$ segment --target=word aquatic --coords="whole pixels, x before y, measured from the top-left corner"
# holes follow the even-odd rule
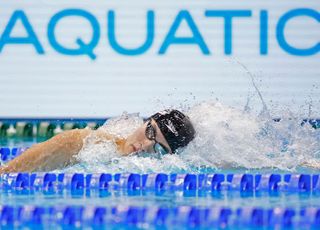
[[[99,43],[101,36],[99,22],[95,16],[89,12],[82,9],[66,9],[57,13],[50,18],[47,28],[47,36],[50,46],[59,53],[65,55],[87,55],[92,59],[96,59],[95,49]],[[192,45],[198,48],[203,55],[211,55],[211,52],[206,42],[190,12],[186,10],[182,10],[177,13],[158,51],[158,55],[162,55],[166,54],[170,46],[179,45]],[[13,12],[0,38],[0,54],[7,45],[29,45],[33,46],[39,55],[44,55],[45,51],[25,11],[18,10]],[[289,54],[299,56],[309,56],[319,53],[320,49],[320,41],[311,41],[311,46],[306,48],[296,47],[288,41],[285,32],[285,28],[288,22],[297,17],[301,20],[315,20],[320,23],[320,13],[316,10],[305,8],[291,10],[282,15],[279,19],[276,26],[276,39],[280,47]],[[152,45],[155,38],[155,11],[151,10],[146,12],[146,38],[138,47],[132,48],[127,48],[123,46],[117,41],[115,21],[116,12],[112,10],[107,12],[107,37],[111,47],[116,52],[123,55],[141,55],[148,51]],[[90,41],[86,42],[80,38],[75,39],[75,46],[69,47],[61,43],[61,39],[57,39],[55,32],[59,26],[59,23],[69,17],[75,17],[85,23],[89,22],[92,32]],[[204,10],[204,17],[209,20],[213,18],[222,18],[224,21],[224,51],[225,55],[232,55],[232,41],[233,21],[239,18],[248,18],[252,17],[252,10]],[[260,55],[268,55],[268,36],[269,32],[268,19],[269,15],[267,10],[261,10],[259,13],[259,19],[260,23],[259,27]],[[27,36],[15,36],[11,33],[20,21]],[[190,31],[191,36],[178,36],[177,33],[183,22]]]

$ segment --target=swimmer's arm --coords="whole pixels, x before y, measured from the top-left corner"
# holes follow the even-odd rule
[[[53,137],[47,141],[34,145],[19,156],[9,162],[4,166],[0,168],[0,173],[17,172],[47,171],[53,170],[62,167],[64,167],[71,164],[76,163],[76,159],[73,156],[77,154],[81,149],[83,145],[83,139],[87,136],[94,131],[87,129],[76,129],[74,130],[66,131]]]

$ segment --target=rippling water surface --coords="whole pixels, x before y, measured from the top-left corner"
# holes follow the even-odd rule
[[[152,154],[137,154],[127,157],[121,157],[116,151],[115,145],[110,141],[99,140],[95,137],[90,137],[85,140],[85,144],[78,157],[81,163],[64,169],[65,172],[108,172],[112,173],[127,172],[149,173],[154,172],[188,172],[243,171],[256,172],[254,171],[273,172],[314,172],[319,165],[320,157],[320,129],[314,129],[309,124],[301,125],[302,117],[296,117],[289,113],[281,114],[281,122],[275,122],[266,112],[259,115],[229,107],[216,102],[205,102],[194,106],[184,112],[189,116],[194,124],[197,133],[194,141],[190,144],[177,155],[166,155],[160,159]],[[106,132],[123,137],[127,136],[143,123],[143,118],[136,114],[130,114],[124,113],[122,116],[110,119],[100,128]]]

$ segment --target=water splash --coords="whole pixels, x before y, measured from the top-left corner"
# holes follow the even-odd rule
[[[262,116],[267,116],[270,120],[271,116],[266,103],[259,88],[258,87],[255,80],[255,75],[248,69],[249,68],[237,59],[238,58],[232,57],[234,58],[230,58],[234,61],[239,65],[240,65],[250,79],[251,81],[251,83],[256,93],[257,93],[262,105],[262,109],[260,113],[261,113]],[[250,99],[249,95],[247,98],[247,102],[245,106],[245,110],[248,111]]]
[[[192,121],[197,132],[195,139],[178,155],[167,155],[159,159],[152,155],[121,157],[116,151],[116,147],[113,142],[100,140],[93,136],[88,137],[78,157],[81,163],[63,170],[69,172],[108,172],[112,173],[127,172],[147,173],[154,172],[200,172],[225,169],[242,169],[246,170],[259,169],[266,169],[292,171],[297,170],[304,162],[315,163],[320,161],[320,130],[307,125],[301,126],[301,119],[288,112],[283,112],[281,122],[275,122],[268,116],[261,115],[257,116],[248,112],[225,106],[217,102],[204,102],[190,108],[186,113]],[[124,113],[121,117],[108,120],[101,129],[112,134],[125,137],[142,124],[144,120],[137,114],[130,114]]]
[[[187,157],[195,163],[198,162],[208,163],[215,167],[241,167],[249,169],[258,168],[276,168],[284,170],[293,170],[304,163],[314,159],[317,155],[320,149],[319,136],[320,138],[320,132],[307,125],[301,126],[301,118],[295,118],[291,113],[283,114],[281,122],[275,122],[267,116],[256,116],[216,103],[204,103],[195,106],[189,114],[193,121],[198,133],[196,140],[189,145],[185,151]],[[195,155],[199,156],[196,159]],[[199,154],[192,154],[195,152]]]

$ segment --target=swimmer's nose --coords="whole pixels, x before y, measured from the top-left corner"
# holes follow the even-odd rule
[[[151,153],[153,152],[153,149],[154,141],[148,139],[143,142],[143,147],[142,147],[144,151]]]
[[[133,146],[133,151],[135,152],[139,152],[144,149],[143,148],[143,147],[141,143],[135,143],[131,146]]]

